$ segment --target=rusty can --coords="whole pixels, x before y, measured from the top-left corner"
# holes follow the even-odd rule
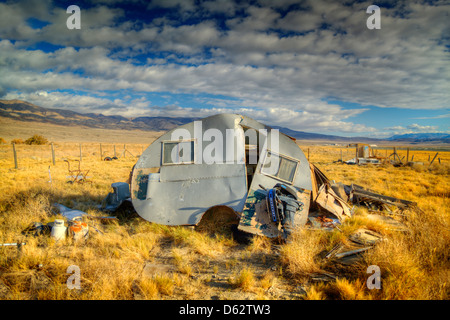
[[[88,236],[89,229],[87,224],[81,221],[75,220],[74,220],[70,222],[69,229],[69,235],[75,240],[86,239]]]

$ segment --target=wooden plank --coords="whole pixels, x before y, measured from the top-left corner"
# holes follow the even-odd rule
[[[361,201],[363,197],[364,198],[392,205],[394,205],[402,207],[406,207],[410,206],[415,205],[415,203],[410,201],[404,200],[375,193],[359,188],[354,185],[352,185],[352,190],[353,196],[356,196],[358,201]]]

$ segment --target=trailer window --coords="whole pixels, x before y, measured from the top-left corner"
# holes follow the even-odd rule
[[[164,141],[162,147],[162,165],[181,164],[189,164],[194,163],[194,157],[195,153],[194,150],[195,144],[193,139],[188,141]]]
[[[299,163],[299,161],[295,159],[279,154],[269,151],[267,151],[263,164],[261,167],[261,173],[292,184],[294,180],[297,170]]]

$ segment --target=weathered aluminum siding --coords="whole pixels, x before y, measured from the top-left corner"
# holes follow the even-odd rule
[[[194,225],[199,222],[203,213],[212,206],[219,205],[226,205],[241,213],[247,196],[247,181],[245,165],[242,160],[234,158],[234,164],[186,164],[161,166],[161,142],[171,140],[173,129],[156,140],[145,150],[136,164],[132,175],[131,192],[132,202],[139,215],[148,221],[168,225]],[[270,137],[270,128],[250,118],[233,114],[222,114],[202,119],[202,134],[210,128],[219,129],[225,138],[227,129],[239,128],[243,138],[235,138],[235,146],[239,143],[243,146],[244,142],[242,125],[256,130],[267,129]],[[303,189],[311,190],[311,179],[309,165],[303,153],[293,140],[280,133],[279,153],[300,160],[300,164],[293,185]],[[267,188],[271,188],[280,181],[260,173],[260,162],[252,182],[253,189],[258,189],[260,184]],[[187,129],[194,139],[194,122],[176,128]],[[202,142],[198,144],[197,153],[203,153],[204,148],[212,142]],[[224,148],[223,153],[225,156],[226,143],[224,138]],[[264,160],[264,154],[259,158]]]

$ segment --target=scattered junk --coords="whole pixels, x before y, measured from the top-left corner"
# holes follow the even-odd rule
[[[111,157],[108,156],[103,159],[105,161],[119,160],[118,159],[116,156]]]
[[[53,223],[51,230],[51,236],[56,240],[61,240],[65,239],[67,228],[64,224],[64,220],[62,219],[55,219],[55,220]]]
[[[130,191],[129,184],[124,182],[118,182],[110,184],[114,192],[108,194],[106,198],[103,200],[102,204],[98,206],[99,209],[110,212],[114,212],[125,202],[131,203],[131,195]]]
[[[406,149],[406,155],[400,156],[397,152],[397,148],[393,146],[393,151],[389,156],[386,149],[386,156],[381,156],[377,154],[375,149],[376,145],[371,145],[358,143],[356,144],[350,144],[346,147],[355,147],[355,157],[346,161],[343,161],[342,156],[342,149],[340,159],[334,162],[339,162],[351,165],[364,165],[371,164],[375,165],[384,164],[390,164],[395,167],[414,166],[419,165],[423,166],[425,162],[419,161],[414,161],[414,155],[409,159],[410,149],[408,146]],[[430,168],[439,153],[437,152],[434,156],[432,160],[430,161],[430,154],[428,159]],[[440,164],[441,163],[440,158],[438,158]]]
[[[71,171],[69,160],[65,159],[64,162],[67,162],[69,175],[67,178],[68,179],[67,183],[73,184],[74,183],[86,183],[86,182],[90,183],[92,182],[88,180],[86,180],[90,178],[88,174],[90,170],[85,171],[81,170],[81,164],[80,160],[76,160],[74,161],[78,161],[78,168],[76,169],[72,169]]]
[[[5,247],[9,246],[13,247],[13,246],[18,248],[18,249],[22,248],[20,247],[27,244],[25,243],[2,243],[4,244],[0,244],[0,247],[4,246]]]
[[[326,253],[325,258],[337,262],[344,264],[351,264],[360,259],[361,258],[360,254],[367,251],[371,249],[378,243],[385,240],[381,234],[365,228],[360,228],[348,237],[349,243],[345,245],[342,241],[335,245],[330,251]]]
[[[82,217],[87,215],[85,212],[78,210],[71,209],[63,205],[56,203],[53,205],[59,210],[60,214],[64,217],[69,221],[80,220],[82,219]]]
[[[74,220],[69,223],[68,231],[68,235],[74,239],[76,241],[80,240],[85,239],[87,238],[89,233],[89,229],[88,225],[84,222],[76,220]]]
[[[349,164],[356,164],[360,165],[371,164],[381,164],[383,159],[384,158],[375,156],[373,149],[371,145],[359,143],[355,144],[350,144],[347,146],[351,147],[355,147],[356,153],[354,158],[347,161],[344,161],[344,163]]]
[[[50,235],[55,241],[63,240],[68,238],[76,241],[81,240],[86,240],[89,236],[89,227],[87,223],[83,221],[83,217],[105,219],[117,219],[114,217],[96,217],[79,210],[71,209],[55,202],[54,207],[58,209],[62,218],[57,218],[45,224],[38,222],[34,222],[22,232],[23,235],[30,236]],[[102,232],[93,226],[91,228],[100,233]],[[54,212],[55,216],[59,214]]]
[[[385,211],[389,213],[393,213],[399,210],[401,211],[405,209],[410,208],[416,207],[416,203],[414,202],[378,194],[369,190],[365,190],[363,187],[353,184],[352,183],[351,190],[349,196],[349,200],[358,205],[362,205],[363,204],[373,211]],[[396,207],[394,211],[392,208],[393,206]]]

